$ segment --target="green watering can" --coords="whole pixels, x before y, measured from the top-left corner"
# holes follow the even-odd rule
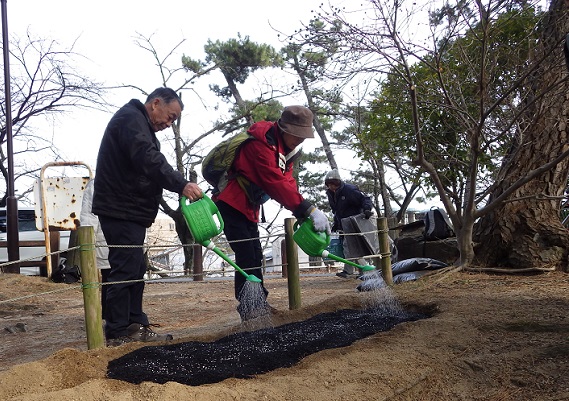
[[[304,252],[310,256],[328,258],[359,268],[364,272],[368,271],[375,270],[375,267],[369,265],[363,266],[330,253],[327,249],[330,243],[330,237],[327,233],[315,231],[311,219],[307,218],[302,224],[295,223],[293,227],[294,231],[293,236],[294,240]]]
[[[246,273],[216,246],[211,239],[219,235],[223,231],[224,225],[221,215],[216,205],[205,193],[202,198],[190,203],[186,197],[182,196],[180,200],[180,208],[189,229],[196,242],[213,251],[233,267],[249,281],[259,283],[262,281],[257,277]]]

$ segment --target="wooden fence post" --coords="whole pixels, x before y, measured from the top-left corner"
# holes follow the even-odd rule
[[[380,253],[383,257],[380,259],[382,275],[385,282],[389,285],[393,284],[393,277],[391,265],[391,257],[390,259],[391,252],[389,240],[388,227],[388,219],[384,217],[379,217],[377,220],[378,232],[380,249]]]
[[[95,242],[95,236],[93,226],[81,226],[78,230],[78,242],[80,247],[81,273],[84,304],[85,321],[88,349],[100,348],[104,347],[104,339],[102,323],[102,309],[101,305],[99,276],[96,265]]]
[[[301,299],[299,277],[298,249],[293,237],[294,230],[293,226],[296,219],[292,218],[285,218],[285,239],[286,249],[287,271],[289,299],[289,309],[292,310],[297,309],[301,307]]]

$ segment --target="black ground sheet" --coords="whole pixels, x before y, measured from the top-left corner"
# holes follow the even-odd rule
[[[357,340],[382,331],[387,331],[402,322],[418,320],[429,317],[422,314],[400,311],[395,314],[372,308],[365,310],[342,310],[331,313],[319,314],[307,320],[249,332],[241,332],[224,337],[214,342],[190,342],[161,346],[150,346],[144,347],[109,362],[107,374],[109,378],[121,380],[136,384],[146,381],[162,384],[171,381],[193,386],[219,382],[228,378],[248,378],[282,367],[290,367],[308,355],[327,349],[348,346]]]

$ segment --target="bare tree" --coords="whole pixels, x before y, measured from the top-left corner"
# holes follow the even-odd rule
[[[375,79],[362,78],[358,65],[359,54],[347,50],[345,36],[345,23],[332,14],[315,18],[288,39],[289,43],[282,51],[291,68],[297,76],[299,90],[305,94],[309,106],[315,113],[315,127],[322,141],[323,151],[331,168],[339,168],[333,150],[344,149],[357,152],[358,157],[365,162],[341,167],[350,171],[354,181],[373,196],[378,215],[393,216],[391,201],[395,200],[401,206],[398,216],[402,216],[417,191],[417,184],[411,184],[408,189],[404,184],[399,187],[409,190],[400,202],[401,195],[396,195],[389,184],[386,175],[387,166],[391,166],[401,173],[399,164],[393,163],[389,164],[385,154],[377,143],[377,138],[368,138],[370,112],[366,104],[377,83]],[[338,132],[333,129],[333,122],[342,121],[346,127]],[[369,168],[364,168],[365,163],[369,164]],[[320,162],[319,158],[315,157],[316,162]]]
[[[191,91],[195,93],[193,85],[198,78],[210,72],[212,68],[206,68],[204,63],[184,55],[181,60],[171,61],[180,47],[184,44],[185,40],[181,40],[163,55],[155,47],[152,42],[153,35],[148,36],[138,33],[135,39],[136,45],[149,53],[154,61],[163,86],[173,88],[182,98],[182,92]],[[194,240],[188,228],[178,205],[178,199],[172,199],[169,193],[163,196],[160,202],[161,210],[175,221],[175,228],[181,243],[185,245],[183,249],[184,255],[184,271],[188,274],[193,272],[193,246]],[[181,133],[181,117],[171,125],[174,142],[174,155],[177,170],[193,182],[197,182],[197,174],[193,169],[194,163],[188,160],[191,156],[189,152],[184,151],[189,149]],[[133,84],[126,84],[122,87],[129,87],[139,90],[143,95],[148,95],[148,91]],[[169,204],[168,199],[175,201],[177,206],[174,208]],[[185,166],[191,166],[187,170]],[[186,76],[189,71],[190,77]]]
[[[243,99],[237,84],[243,84],[252,73],[259,69],[280,65],[278,54],[268,45],[252,43],[248,38],[231,39],[226,42],[208,42],[205,46],[206,60],[200,61],[184,55],[180,61],[171,59],[186,41],[181,40],[163,57],[152,43],[152,37],[138,34],[136,42],[139,47],[150,53],[157,67],[163,86],[168,86],[181,93],[191,91],[198,96],[193,87],[197,80],[214,71],[220,71],[227,86],[221,87],[216,84],[209,85],[212,91],[226,103],[234,103],[230,115],[213,122],[210,129],[191,137],[182,134],[181,118],[172,125],[174,141],[174,155],[178,170],[192,181],[197,182],[198,174],[194,167],[201,165],[203,155],[203,140],[218,132],[222,132],[226,135],[244,127],[256,119],[274,118],[282,108],[279,104],[275,104],[273,98],[261,96],[254,100]],[[182,244],[190,245],[194,242],[179,208],[170,206],[171,194],[165,194],[160,203],[162,210],[175,221],[176,230]],[[184,269],[186,273],[193,273],[193,248],[185,245],[184,250]],[[146,93],[143,89],[133,85],[124,85],[138,89],[145,95]],[[275,229],[273,224],[268,224],[267,230]]]
[[[11,76],[12,135],[14,142],[15,162],[15,180],[21,177],[35,177],[42,166],[35,161],[45,159],[56,160],[60,158],[52,138],[39,134],[35,125],[48,119],[54,119],[79,108],[105,108],[106,104],[102,97],[104,93],[103,85],[84,76],[74,65],[77,58],[84,57],[74,52],[74,45],[64,49],[56,40],[35,38],[29,31],[24,39],[13,37],[10,44]],[[0,112],[3,116],[0,128],[0,144],[6,144],[5,91],[0,92]],[[7,182],[7,156],[4,145],[0,150],[0,172],[4,178],[5,186]],[[5,206],[6,190],[4,190],[0,205]],[[26,196],[29,191],[18,194],[19,199]],[[34,153],[34,157],[25,157],[29,153]]]

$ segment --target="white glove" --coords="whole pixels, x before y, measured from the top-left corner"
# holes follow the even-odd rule
[[[331,234],[331,230],[329,221],[325,214],[321,210],[314,208],[311,212],[309,216],[313,223],[314,229],[318,232],[325,232],[329,235]]]

